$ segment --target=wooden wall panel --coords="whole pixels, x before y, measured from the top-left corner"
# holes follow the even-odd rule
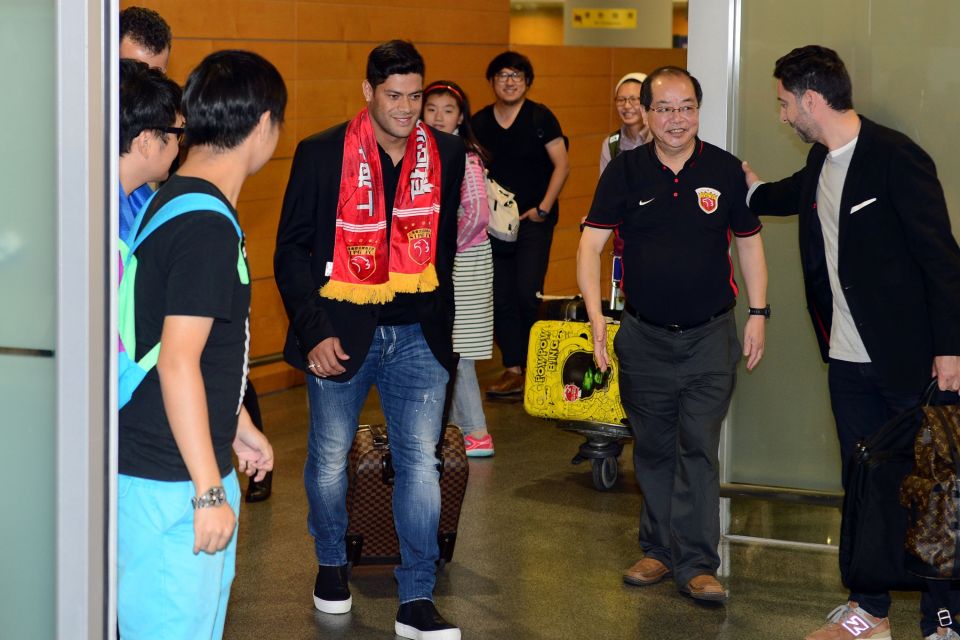
[[[255,50],[274,62],[287,83],[289,98],[286,121],[274,158],[246,183],[237,206],[245,232],[252,279],[251,355],[269,355],[281,351],[287,322],[273,279],[272,256],[281,203],[297,141],[352,117],[363,105],[361,88],[368,52],[378,42],[394,38],[412,39],[427,61],[427,81],[450,78],[465,88],[475,110],[493,101],[492,89],[484,76],[489,59],[509,47],[509,0],[460,0],[456,3],[437,0],[121,0],[122,7],[136,4],[158,10],[170,24],[175,36],[169,71],[171,77],[183,84],[190,70],[208,53],[229,47]],[[570,141],[571,175],[561,197],[561,216],[556,233],[544,291],[554,294],[576,293],[575,260],[580,220],[589,209],[597,179],[600,143],[619,123],[611,103],[615,82],[628,71],[647,71],[664,64],[685,65],[685,50],[631,49],[523,45],[513,47],[530,57],[537,75],[528,97],[551,107]],[[251,375],[262,392],[302,382],[302,375],[279,363],[253,369]],[[608,278],[609,260],[604,259],[604,278]]]

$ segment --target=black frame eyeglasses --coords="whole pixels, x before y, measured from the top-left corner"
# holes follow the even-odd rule
[[[185,127],[154,127],[153,130],[161,132],[167,134],[172,134],[176,135],[178,144],[182,144],[185,136]]]

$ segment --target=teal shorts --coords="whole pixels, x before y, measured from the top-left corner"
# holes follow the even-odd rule
[[[118,613],[120,637],[124,640],[216,640],[222,638],[229,593],[235,573],[236,529],[226,549],[214,554],[194,553],[194,521],[191,500],[195,494],[192,482],[167,482],[144,479],[120,474],[118,482]],[[232,471],[222,481],[231,508],[239,516],[240,490],[236,472]]]

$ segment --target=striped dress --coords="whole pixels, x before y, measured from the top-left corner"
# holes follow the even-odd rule
[[[482,162],[475,153],[468,152],[465,174],[461,189],[461,205],[458,212],[458,242],[452,275],[456,310],[453,333],[453,348],[463,359],[478,360],[492,358],[493,326],[493,295],[492,290],[493,270],[490,244],[486,231],[490,214],[486,196],[486,189]]]

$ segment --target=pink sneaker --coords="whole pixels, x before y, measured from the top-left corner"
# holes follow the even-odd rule
[[[488,434],[481,439],[476,438],[471,435],[465,435],[464,440],[467,457],[489,457],[494,455],[494,448],[491,434]]]

